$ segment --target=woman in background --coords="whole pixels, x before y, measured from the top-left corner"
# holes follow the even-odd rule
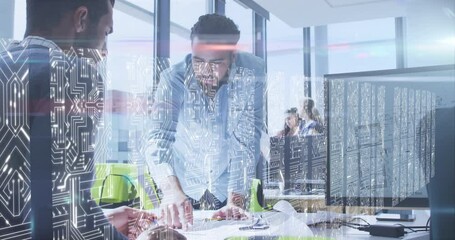
[[[299,128],[300,120],[301,120],[298,113],[298,109],[294,107],[287,110],[286,113],[287,115],[285,119],[284,129],[280,131],[277,135],[278,137],[289,136],[295,136],[299,134]]]
[[[313,100],[309,98],[308,98],[304,100],[303,100],[302,104],[301,113],[302,120],[299,127],[299,135],[304,137],[307,136],[318,135],[322,133],[323,131],[323,127],[321,122],[320,121],[319,113],[315,107],[313,106],[315,105]]]

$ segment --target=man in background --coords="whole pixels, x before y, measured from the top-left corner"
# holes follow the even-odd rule
[[[218,210],[214,217],[239,219],[245,217],[246,199],[250,190],[250,184],[256,173],[256,165],[260,154],[259,143],[263,127],[265,79],[265,70],[263,61],[254,55],[237,50],[237,43],[240,37],[240,32],[234,22],[227,17],[215,14],[208,14],[199,17],[198,22],[191,28],[191,43],[192,53],[186,56],[182,62],[164,71],[161,75],[154,101],[147,143],[146,154],[151,173],[164,195],[161,206],[165,223],[178,228],[186,228],[188,223],[192,223],[192,209]]]

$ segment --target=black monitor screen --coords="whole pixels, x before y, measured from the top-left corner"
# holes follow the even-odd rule
[[[327,75],[325,77],[325,112],[327,131],[327,188],[326,197],[328,205],[361,206],[377,206],[428,207],[427,185],[434,176],[435,152],[436,143],[435,132],[437,122],[436,109],[455,106],[454,65],[439,66]]]
[[[270,137],[270,163],[267,172],[266,185],[270,187],[274,185],[283,184],[283,190],[282,194],[297,195],[317,195],[324,194],[326,165],[326,158],[325,135],[321,135],[301,137],[302,136],[276,137]]]

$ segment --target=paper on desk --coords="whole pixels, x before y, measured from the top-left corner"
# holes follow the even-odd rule
[[[288,201],[284,200],[279,200],[273,207],[273,209],[280,212],[285,213],[289,215],[295,215],[297,212],[294,208]]]
[[[268,221],[271,226],[278,226],[275,228],[271,228],[272,232],[272,236],[274,234],[281,236],[289,236],[308,237],[312,237],[313,233],[306,223],[301,219],[297,217],[297,212],[290,203],[284,200],[279,200],[273,207],[274,211],[275,210],[285,214],[284,215],[271,217]]]
[[[351,216],[352,215],[325,211],[318,211],[317,213],[303,214],[297,214],[296,210],[294,209],[290,203],[284,200],[280,200],[280,201],[276,203],[273,207],[274,210],[298,217],[299,219],[308,225],[325,222],[332,222],[338,219],[345,219]]]
[[[310,215],[312,216],[307,216],[305,220],[306,224],[309,225],[318,223],[329,222],[333,222],[337,220],[344,220],[352,216],[348,214],[346,214],[338,213],[326,211],[318,211],[317,213]]]

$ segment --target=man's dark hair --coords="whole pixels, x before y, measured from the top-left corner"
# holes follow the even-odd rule
[[[231,44],[237,44],[240,37],[240,32],[236,24],[229,18],[221,15],[215,14],[207,14],[199,17],[198,21],[191,29],[191,41],[193,41],[196,36],[201,40],[219,42]]]
[[[67,12],[76,10],[78,7],[85,6],[88,8],[89,20],[93,23],[98,23],[102,16],[108,13],[109,2],[113,7],[116,0],[27,0],[27,7],[26,11],[27,17],[27,25],[26,36],[32,31],[42,31],[46,32],[50,31],[53,27],[57,26]]]

